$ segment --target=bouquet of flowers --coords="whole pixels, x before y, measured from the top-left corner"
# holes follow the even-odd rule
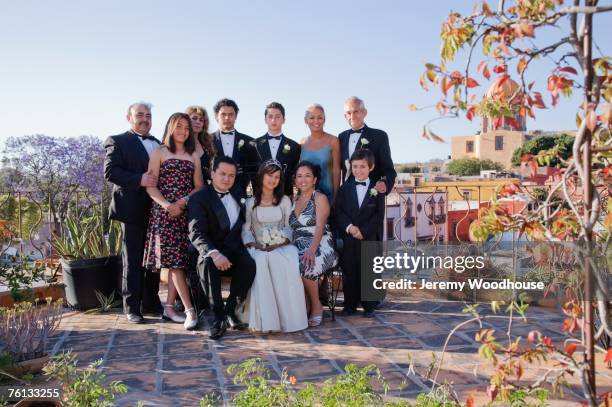
[[[262,242],[265,246],[269,246],[284,243],[285,237],[277,227],[273,227],[269,229],[264,229],[262,233]]]

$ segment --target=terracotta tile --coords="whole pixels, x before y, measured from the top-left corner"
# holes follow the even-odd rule
[[[444,333],[445,334],[427,335],[428,336],[422,335],[416,336],[425,346],[433,348],[442,348],[446,340],[447,340],[448,334]],[[448,345],[459,346],[471,345],[473,343],[466,340],[456,335],[452,335],[448,341]]]
[[[129,332],[124,331],[117,334],[114,339],[113,345],[116,346],[151,343],[156,343],[158,339],[158,332],[150,330],[145,331]]]
[[[405,333],[401,330],[391,325],[380,325],[376,326],[371,326],[360,328],[355,328],[355,330],[358,334],[367,339],[375,338],[405,336]]]
[[[208,388],[219,388],[220,386],[217,379],[217,374],[215,370],[207,369],[209,370],[197,370],[185,372],[162,373],[162,392],[165,393],[183,391],[191,392],[197,389]]]
[[[164,342],[164,349],[163,351],[164,355],[173,355],[171,356],[186,354],[196,357],[206,353],[210,351],[209,345],[207,340],[203,340],[199,338],[195,338],[189,341],[184,341]]]
[[[389,337],[385,338],[373,338],[368,341],[371,345],[382,350],[413,350],[422,348],[422,344],[412,339],[405,337]]]
[[[107,369],[107,374],[129,373],[148,372],[155,372],[157,368],[157,359],[148,358],[146,359],[116,359],[110,360],[105,362],[103,366]]]
[[[286,361],[278,364],[283,368],[287,368],[288,375],[294,375],[299,380],[305,380],[320,377],[326,377],[331,375],[335,375],[341,372],[336,369],[330,361],[326,360],[309,360],[307,361]]]
[[[181,355],[177,355],[169,357],[164,358],[163,365],[163,370],[172,370],[195,369],[201,369],[210,368],[214,366],[211,353],[205,353],[207,354]]]
[[[253,358],[261,358],[265,360],[268,358],[268,353],[266,350],[250,349],[249,351],[241,350],[240,351],[234,350],[226,350],[218,351],[217,353],[221,361],[224,366],[229,366],[229,365],[243,362],[248,359]]]
[[[108,359],[119,359],[132,358],[136,355],[143,357],[149,357],[157,355],[157,349],[158,345],[149,343],[150,344],[119,346],[114,346],[110,351],[108,355]]]
[[[109,335],[100,335],[81,337],[70,337],[61,344],[60,348],[66,350],[71,349],[76,352],[77,351],[86,350],[90,351],[93,349],[99,349],[103,351],[105,350],[111,337],[110,333]]]
[[[121,381],[128,386],[128,392],[141,391],[149,393],[155,391],[156,383],[156,373],[146,373],[140,372],[138,373],[133,373],[129,374],[121,373],[109,375],[107,377],[108,382],[117,380]]]
[[[335,343],[357,339],[348,329],[344,328],[334,328],[336,329],[320,330],[309,330],[308,335],[315,341],[321,343]]]

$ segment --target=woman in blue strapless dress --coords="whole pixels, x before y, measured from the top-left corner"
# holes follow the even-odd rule
[[[340,164],[341,160],[341,155],[339,139],[335,136],[328,133],[324,132],[323,127],[325,120],[325,115],[323,107],[318,104],[312,104],[307,107],[305,115],[305,122],[310,130],[310,134],[302,144],[300,161],[308,161],[320,166],[320,178],[317,183],[316,189],[324,193],[327,197],[331,205],[332,204],[340,184],[341,170]]]

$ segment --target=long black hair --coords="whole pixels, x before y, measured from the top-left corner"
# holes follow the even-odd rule
[[[275,160],[270,160],[261,164],[257,173],[254,185],[254,208],[260,205],[263,189],[263,179],[265,174],[271,175],[279,171],[280,173],[280,177],[279,182],[273,192],[273,204],[276,205],[280,204],[284,194],[284,176],[281,164]]]
[[[191,124],[190,117],[184,113],[178,112],[173,114],[172,114],[168,120],[164,131],[164,135],[162,140],[162,144],[167,146],[167,147],[172,154],[176,153],[176,145],[172,136],[172,134],[176,128],[177,124],[180,119],[186,120],[188,127],[189,135],[184,144],[184,149],[186,153],[191,154],[194,152],[196,147],[195,142],[195,138]]]

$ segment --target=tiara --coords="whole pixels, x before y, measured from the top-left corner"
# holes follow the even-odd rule
[[[276,166],[280,168],[281,170],[283,167],[283,165],[278,160],[274,159],[272,159],[265,161],[263,164],[264,167],[272,166]]]

